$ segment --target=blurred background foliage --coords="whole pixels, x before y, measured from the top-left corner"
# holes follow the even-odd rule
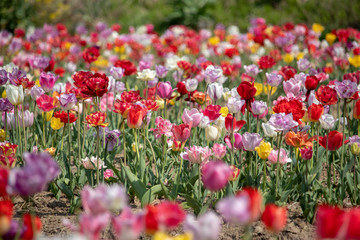
[[[0,0],[0,29],[14,30],[16,27],[41,26],[45,23],[63,23],[72,31],[80,23],[92,25],[97,21],[104,21],[110,24],[119,23],[126,29],[130,26],[137,26],[149,23],[155,24],[155,30],[162,31],[174,24],[183,24],[193,28],[206,27],[211,27],[220,22],[227,26],[233,24],[239,26],[241,30],[246,30],[249,25],[250,17],[262,17],[272,24],[280,24],[288,22],[311,24],[315,22],[320,23],[329,29],[347,27],[360,28],[360,1],[356,0],[239,0]]]

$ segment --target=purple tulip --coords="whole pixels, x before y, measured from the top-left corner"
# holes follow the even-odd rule
[[[18,69],[15,67],[13,68],[11,74],[9,71],[7,74],[8,80],[9,80],[11,84],[16,85],[16,80],[26,77],[26,72],[23,71]]]
[[[256,77],[261,71],[257,65],[253,64],[245,66],[244,67],[244,71],[245,69],[246,74],[250,75],[248,76]]]
[[[259,134],[255,133],[249,133],[247,132],[242,135],[242,140],[244,147],[245,150],[248,151],[254,151],[255,149],[255,147],[259,146],[259,145],[263,139]]]
[[[2,69],[0,71],[0,86],[6,84],[8,80],[8,74],[6,70]]]
[[[266,115],[268,111],[268,108],[266,102],[262,101],[255,101],[251,103],[251,107],[252,113],[260,118],[262,118],[259,116],[265,117],[261,115]]]
[[[276,131],[287,131],[294,127],[298,126],[298,122],[294,121],[291,113],[286,115],[285,114],[285,113],[278,113],[271,115],[271,116],[268,122],[274,129]]]
[[[197,127],[200,123],[201,119],[203,118],[203,114],[196,109],[196,108],[190,109],[192,110],[185,109],[182,116],[182,121],[186,124],[190,124],[188,123],[192,122],[192,127]]]
[[[168,70],[165,66],[161,65],[156,65],[155,67],[156,73],[158,78],[162,78],[166,77],[167,73],[168,75]]]
[[[245,195],[235,196],[237,197],[233,196],[226,197],[222,199],[217,203],[216,208],[219,212],[224,218],[226,222],[228,222],[236,224],[244,224],[249,222],[251,216],[250,207],[250,200],[248,196],[244,194]]]
[[[281,75],[277,73],[271,72],[273,73],[266,73],[266,76],[268,85],[273,86],[271,87],[276,87],[281,83],[282,79],[282,75]]]
[[[25,127],[29,127],[33,125],[34,121],[34,114],[28,110],[26,110],[25,112],[24,110],[24,114],[23,116],[21,112],[19,112],[18,116],[19,114],[19,126],[23,128]],[[24,115],[24,119],[23,121],[23,117]],[[24,120],[24,125],[23,123]]]
[[[143,212],[137,213],[132,213],[130,208],[126,207],[121,213],[119,216],[115,217],[112,218],[112,227],[113,227],[117,237],[117,239],[135,240],[139,238],[140,233],[144,230],[145,226],[145,215]]]
[[[23,156],[26,165],[22,168],[15,168],[11,170],[9,174],[7,192],[11,195],[18,194],[25,197],[33,195],[46,189],[48,183],[55,179],[60,172],[60,168],[56,162],[49,154],[44,152],[40,153],[30,153],[26,152]]]
[[[196,219],[194,215],[188,214],[186,219],[184,223],[184,228],[185,232],[191,232],[193,236],[193,239],[200,240],[217,240],[221,229],[221,221],[219,217],[214,212],[210,211],[209,211],[204,214],[200,216]]]
[[[20,38],[13,38],[9,46],[8,50],[13,53],[14,53],[20,50],[22,46],[22,39]]]
[[[14,107],[14,105],[10,103],[10,102],[6,97],[5,99],[1,98],[0,99],[0,112],[10,112]]]
[[[58,98],[60,105],[63,109],[68,111],[72,109],[77,102],[77,101],[76,97],[74,93],[69,93],[71,94],[61,94]]]
[[[230,113],[235,113],[240,112],[240,111],[242,107],[245,103],[245,100],[241,99],[239,98],[241,97],[231,97],[228,99],[227,106],[228,108]]]
[[[201,169],[201,171],[202,181],[206,189],[208,189],[212,191],[218,191],[224,188],[228,182],[229,179],[232,174],[232,170],[231,169],[227,164],[220,160],[215,160],[217,161],[210,161],[203,165]]]
[[[33,56],[29,59],[29,63],[32,68],[37,69],[44,69],[49,65],[50,59],[49,57],[36,55],[34,56]]]
[[[109,73],[110,71],[111,76],[117,80],[121,79],[123,77],[125,70],[123,68],[119,67],[110,67]]]
[[[335,81],[335,88],[340,98],[349,98],[353,96],[357,91],[357,85],[356,83],[349,80],[343,80],[342,82],[338,81]]]
[[[172,86],[171,86],[170,82],[160,82],[157,87],[157,93],[160,98],[165,99],[169,99],[171,96],[173,92]]]
[[[121,143],[119,138],[121,134],[122,133],[118,130],[117,129],[109,131],[108,127],[104,127],[106,128],[99,128],[99,134],[100,136],[104,136],[104,135],[103,131],[105,131],[105,143],[107,147],[107,151],[111,151],[113,150],[115,146],[120,146],[120,142]],[[102,137],[100,141],[101,141],[101,144],[103,144],[104,138]],[[96,134],[95,132],[94,136],[94,138]]]
[[[35,85],[35,86],[32,87],[30,93],[32,100],[36,101],[37,97],[41,96],[41,95],[45,94],[45,92],[42,88]]]
[[[294,94],[295,97],[300,95],[301,85],[301,81],[298,81],[293,78],[290,79],[290,80],[283,82],[283,87],[286,94],[287,96],[290,93]]]
[[[221,68],[222,67],[217,66],[209,65],[206,69],[204,73],[205,76],[205,80],[208,84],[216,82],[218,80],[223,77],[223,72]]]
[[[305,71],[311,67],[311,62],[305,58],[303,58],[297,61],[298,70],[299,69],[301,71]]]
[[[41,87],[47,92],[51,91],[53,88],[55,83],[59,77],[55,75],[52,73],[41,72],[39,80]]]
[[[81,24],[77,26],[76,29],[76,33],[78,33],[80,35],[86,35],[87,34],[87,30],[85,26]]]

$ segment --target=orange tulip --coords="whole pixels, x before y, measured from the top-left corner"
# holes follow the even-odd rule
[[[312,104],[308,109],[308,117],[309,121],[314,122],[318,122],[324,111],[324,109],[323,105],[319,104]]]
[[[127,124],[129,128],[140,128],[143,122],[143,120],[147,113],[147,109],[146,108],[139,105],[132,105],[128,112],[127,117]]]
[[[107,127],[109,123],[105,123],[106,113],[105,113],[98,111],[93,113],[92,113],[86,117],[86,119],[87,123],[94,127],[99,127],[99,126],[103,127]]]
[[[306,132],[298,132],[296,133],[292,131],[289,131],[285,136],[285,141],[287,145],[292,146],[298,148],[308,147],[312,147],[313,145],[312,141],[316,140],[318,136],[314,136],[310,138]]]

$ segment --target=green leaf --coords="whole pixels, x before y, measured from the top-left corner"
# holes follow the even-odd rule
[[[152,203],[154,200],[156,195],[162,191],[162,187],[161,184],[159,184],[152,187],[146,191],[141,199],[141,206],[143,207],[147,205],[148,204]]]
[[[142,198],[146,191],[146,187],[144,183],[139,180],[130,170],[130,169],[122,165],[123,170],[124,169],[126,176],[129,181],[131,185],[135,191],[136,194],[139,199],[143,199]]]
[[[56,181],[56,184],[62,192],[66,195],[68,199],[73,199],[74,197],[74,195],[70,188],[66,185],[62,179],[60,179]]]

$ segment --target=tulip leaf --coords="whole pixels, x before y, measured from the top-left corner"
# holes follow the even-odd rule
[[[135,191],[138,198],[141,200],[146,191],[146,187],[144,183],[139,180],[138,177],[131,172],[130,169],[125,166],[122,165],[122,167],[124,170],[128,180]]]
[[[159,184],[152,187],[146,191],[141,199],[141,206],[143,207],[147,205],[148,204],[152,203],[154,201],[155,197],[158,193],[162,191],[162,187],[161,184]]]
[[[193,198],[190,196],[186,194],[180,193],[178,194],[186,199],[186,202],[182,203],[185,204],[190,207],[194,209],[194,212],[196,215],[200,213],[201,208],[201,204]],[[185,205],[184,207],[186,207]]]
[[[62,179],[58,179],[56,182],[56,184],[62,192],[66,195],[68,199],[73,199],[74,197],[74,195],[70,188],[68,187]]]

